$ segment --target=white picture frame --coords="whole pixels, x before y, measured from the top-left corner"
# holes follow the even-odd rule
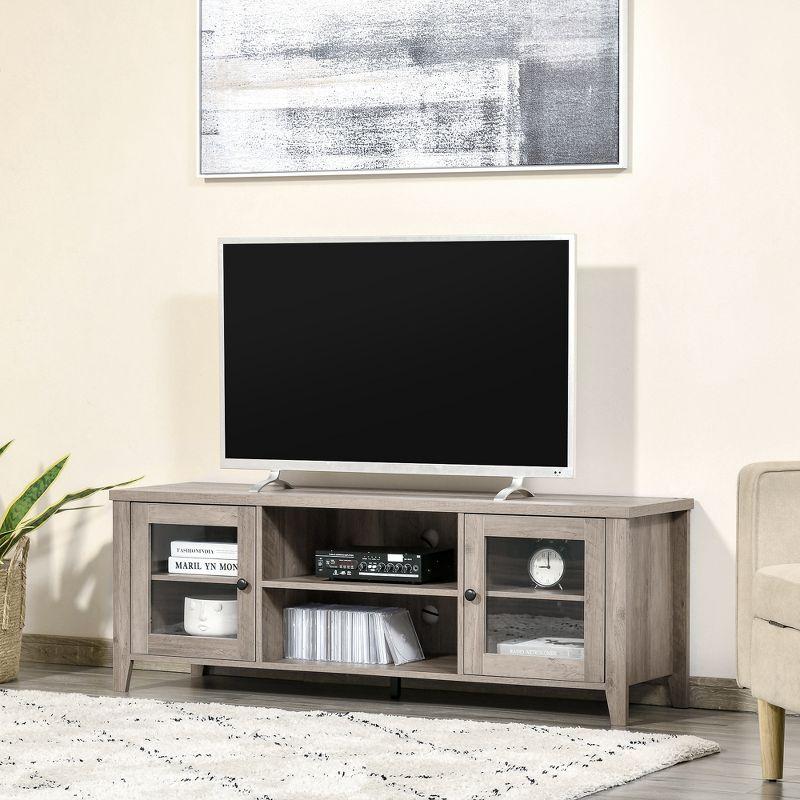
[[[204,169],[202,139],[203,121],[202,12],[203,0],[197,0],[196,11],[197,16],[196,131],[196,176],[201,179],[213,180],[257,178],[296,178],[343,176],[367,176],[443,174],[478,174],[540,172],[621,172],[629,168],[629,84],[628,67],[629,33],[628,25],[629,13],[629,0],[618,0],[618,123],[617,160],[612,163],[515,165],[505,166],[426,167],[394,169],[325,169],[280,171],[268,170],[242,171],[211,171]]]

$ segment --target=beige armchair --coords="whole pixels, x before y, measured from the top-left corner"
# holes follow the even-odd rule
[[[737,562],[738,566],[737,597],[738,683],[743,687],[749,687],[758,704],[763,778],[775,781],[783,776],[784,719],[785,709],[800,710],[800,462],[766,462],[747,466],[740,472],[738,492]]]

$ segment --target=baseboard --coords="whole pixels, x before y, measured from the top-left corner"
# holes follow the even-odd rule
[[[21,646],[21,660],[29,662],[59,664],[78,666],[99,666],[110,667],[112,663],[112,640],[104,638],[74,637],[55,635],[23,634]],[[173,672],[189,672],[189,665],[177,662],[151,662],[146,664],[135,664],[135,668]]]
[[[757,703],[748,689],[740,688],[735,679],[698,676],[689,676],[689,703],[691,708],[714,710],[757,712]],[[648,705],[669,705],[667,687],[660,681],[633,686],[630,690],[630,702]]]
[[[22,634],[22,660],[31,662],[85,666],[112,666],[112,643],[110,639],[33,634]],[[735,680],[726,678],[690,677],[690,704],[691,708],[733,711],[756,712],[756,702],[748,690],[739,688]],[[598,699],[598,693],[585,690],[547,689],[507,686],[492,686],[457,683],[437,682],[437,688],[447,690],[488,692],[583,699]],[[321,682],[348,682],[359,683],[370,682],[359,676],[314,675],[307,673],[278,673],[245,669],[214,669],[216,674],[255,675]],[[667,690],[662,681],[631,686],[630,699],[632,703],[661,706],[669,706]],[[178,662],[136,663],[135,668],[153,670],[188,673],[188,665]],[[430,682],[407,680],[404,686],[432,688]],[[382,683],[386,680],[375,678],[374,683]]]

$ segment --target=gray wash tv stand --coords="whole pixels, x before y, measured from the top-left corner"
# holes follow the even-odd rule
[[[210,666],[381,676],[397,687],[403,678],[598,690],[606,694],[612,725],[627,725],[629,686],[661,677],[667,681],[673,706],[688,706],[688,576],[690,499],[547,495],[497,502],[485,494],[317,489],[251,492],[245,484],[187,483],[111,491],[114,507],[114,687],[127,692],[134,661],[184,661],[196,672]],[[285,659],[283,649],[283,608],[312,601],[408,607],[427,659],[399,666],[375,666]],[[328,581],[314,577],[314,550],[358,543],[403,547],[418,544],[421,533],[435,529],[441,547],[455,548],[458,572],[454,581],[416,585]],[[167,561],[171,540],[235,542],[238,546],[238,575],[169,575]],[[182,625],[186,596],[237,599],[238,627],[236,635],[224,638],[186,635]],[[570,635],[584,638],[583,658],[558,658],[509,654],[507,643],[515,638]],[[528,573],[530,554],[546,542],[564,554],[566,568],[560,585],[546,590],[535,586]]]

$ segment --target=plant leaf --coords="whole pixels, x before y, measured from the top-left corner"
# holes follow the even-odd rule
[[[14,530],[0,530],[0,536],[4,533],[12,532],[12,546],[18,539],[43,525],[49,518],[63,510],[71,510],[62,508],[68,503],[88,497],[99,492],[127,485],[139,480],[142,476],[128,481],[99,487],[91,487],[65,495],[62,499],[47,508],[35,517],[26,520]]]
[[[58,476],[69,457],[65,456],[50,467],[24,489],[17,499],[10,504],[0,525],[0,531],[14,530],[33,506],[41,497]]]
[[[2,455],[5,450],[12,444],[14,440],[10,440],[0,447],[0,455]]]
[[[13,528],[0,528],[0,560],[8,553],[22,537],[41,526],[52,516],[63,511],[80,510],[76,508],[64,508],[65,504],[88,497],[96,493],[118,487],[125,486],[140,480],[144,476],[140,476],[132,480],[100,487],[91,487],[65,495],[62,499],[53,504],[36,516],[25,521]]]
[[[91,487],[72,493],[66,495],[59,501],[55,503],[33,518],[25,521],[21,527],[25,532],[29,532],[39,527],[53,515],[63,508],[62,507],[68,503],[88,497],[98,492],[105,491],[115,488],[128,485],[136,481],[140,480],[143,475],[125,482],[112,484],[99,487]]]
[[[21,537],[15,536],[13,531],[5,535],[0,535],[0,562],[4,559],[8,553],[12,550],[14,546]]]

